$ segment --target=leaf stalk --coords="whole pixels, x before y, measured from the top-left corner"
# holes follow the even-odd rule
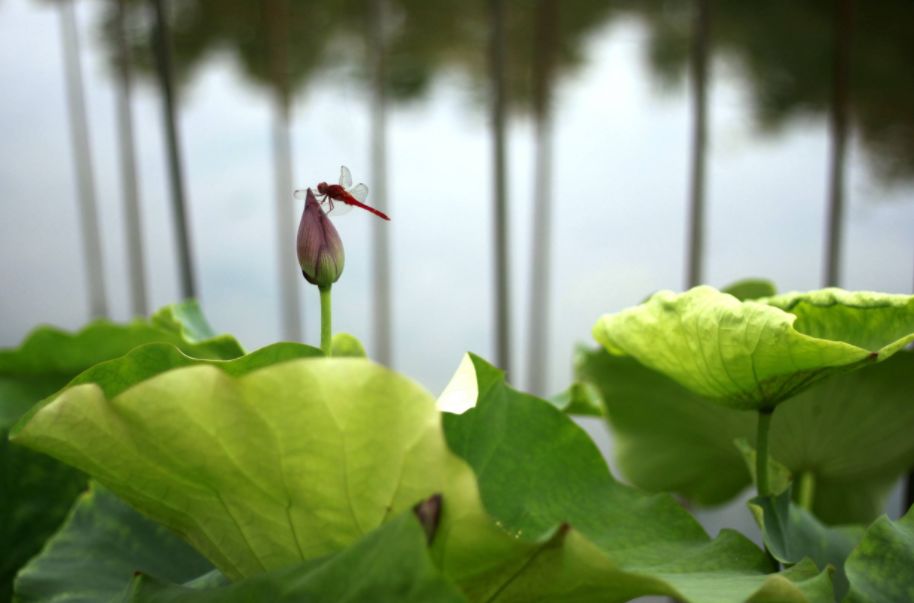
[[[808,511],[812,511],[814,502],[815,492],[815,474],[808,470],[800,474],[798,481],[798,488],[797,501],[799,505]]]
[[[324,287],[319,287],[320,298],[321,318],[320,345],[321,349],[327,357],[331,356],[332,329],[331,284]]]
[[[758,414],[756,452],[756,470],[757,492],[759,496],[768,496],[770,492],[768,469],[768,436],[773,409],[759,409]]]

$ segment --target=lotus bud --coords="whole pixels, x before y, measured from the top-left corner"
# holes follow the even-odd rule
[[[312,191],[308,188],[297,236],[297,254],[303,275],[307,281],[321,288],[328,287],[338,280],[344,268],[344,249],[337,230],[321,208]]]

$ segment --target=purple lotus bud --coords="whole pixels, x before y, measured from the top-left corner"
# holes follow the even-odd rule
[[[297,237],[297,253],[303,275],[307,281],[321,288],[328,287],[339,279],[344,267],[344,249],[337,231],[318,203],[312,191],[308,188],[304,209],[302,214]]]

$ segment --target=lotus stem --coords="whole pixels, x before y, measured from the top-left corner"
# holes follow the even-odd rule
[[[798,490],[797,501],[799,505],[808,511],[812,511],[814,502],[815,490],[815,474],[811,471],[805,471],[799,476],[798,483]]]
[[[757,438],[756,447],[756,469],[757,491],[759,496],[766,496],[770,495],[768,469],[768,436],[773,409],[761,409],[758,413]]]
[[[319,287],[321,314],[321,341],[320,346],[326,357],[331,355],[332,327],[331,292],[331,285],[323,287]]]

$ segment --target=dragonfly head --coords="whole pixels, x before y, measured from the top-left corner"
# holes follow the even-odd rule
[[[321,195],[325,195],[328,194],[328,190],[329,186],[326,182],[322,182],[317,185],[317,190]]]

